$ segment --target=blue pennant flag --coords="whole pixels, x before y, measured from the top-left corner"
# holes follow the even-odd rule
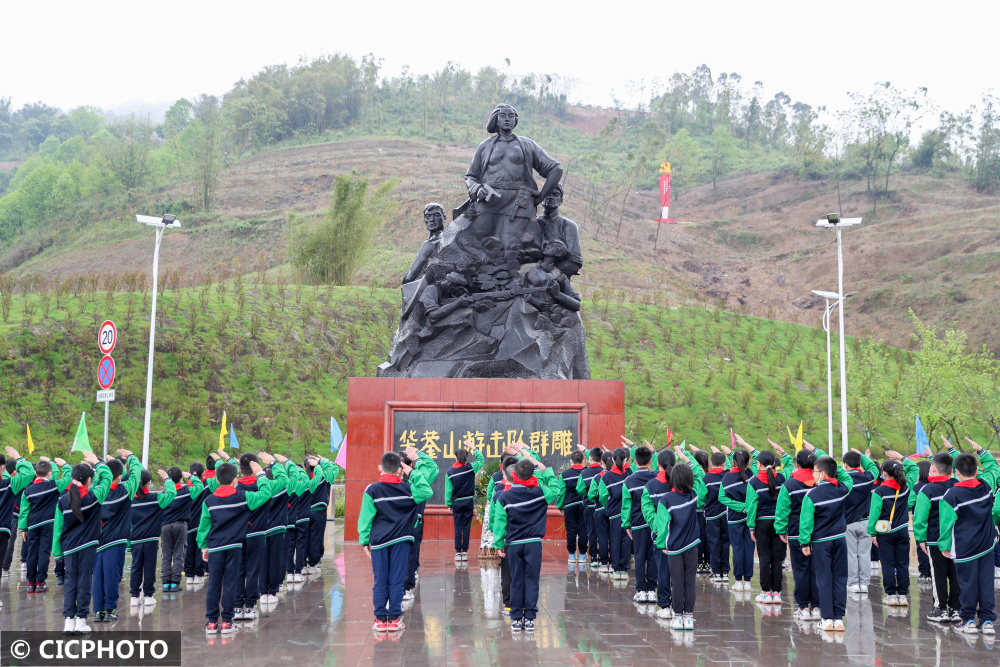
[[[239,449],[240,447],[239,443],[235,434],[234,428],[230,424],[229,444],[231,449]]]
[[[331,417],[330,426],[330,451],[333,452],[337,451],[343,440],[343,435],[335,418]]]
[[[916,453],[918,455],[930,455],[930,450],[928,437],[922,425],[919,415],[917,415],[915,425]]]

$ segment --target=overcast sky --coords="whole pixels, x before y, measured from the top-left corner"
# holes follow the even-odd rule
[[[577,79],[575,101],[610,107],[612,89],[625,99],[629,81],[664,79],[707,63],[715,74],[738,71],[746,84],[761,80],[769,97],[781,89],[795,100],[837,109],[846,105],[848,90],[869,90],[874,82],[888,80],[906,90],[925,85],[937,106],[958,111],[978,101],[981,93],[1000,86],[996,41],[1000,4],[997,0],[954,0],[944,4],[879,0],[729,2],[579,2],[575,3],[455,2],[229,2],[177,0],[156,3],[109,0],[96,4],[58,0],[49,3],[11,2],[4,8],[0,44],[0,96],[13,97],[14,108],[38,100],[67,109],[84,104],[120,111],[164,106],[181,97],[224,93],[237,81],[268,65],[339,52],[357,57],[370,52],[384,60],[384,72],[392,76],[407,64],[415,73],[432,73],[450,60],[472,70],[511,59],[511,72],[555,73]]]

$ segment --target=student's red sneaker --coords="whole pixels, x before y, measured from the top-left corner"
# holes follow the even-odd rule
[[[393,633],[400,632],[405,629],[405,625],[401,618],[393,621],[389,622],[387,628],[388,632]]]
[[[239,628],[233,623],[222,622],[220,626],[220,632],[224,635],[229,634],[233,634],[237,632]]]
[[[372,627],[373,631],[380,633],[384,633],[388,631],[388,623],[383,620],[376,620]]]
[[[29,594],[34,594],[36,591],[36,584],[34,583],[29,583],[27,590],[28,595]]]
[[[218,633],[219,629],[219,624],[216,622],[208,622],[205,627],[206,633],[210,634],[214,634]]]

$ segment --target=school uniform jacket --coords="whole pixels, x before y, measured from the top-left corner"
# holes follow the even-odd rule
[[[908,503],[910,491],[919,475],[919,468],[910,458],[902,461],[908,487],[901,489],[894,479],[885,480],[875,488],[871,496],[871,501],[869,513],[868,530],[869,535],[877,537],[880,533],[875,529],[878,521],[891,519],[890,533],[908,529],[909,520]]]
[[[640,505],[644,521],[650,528],[654,536],[656,531],[656,515],[659,499],[672,490],[666,478],[666,474],[661,470],[651,479],[647,482],[642,491]]]
[[[876,487],[876,480],[879,476],[879,466],[866,456],[862,454],[861,459],[862,469],[849,469],[848,472],[852,478],[853,488],[848,498],[845,512],[847,524],[851,524],[868,520],[871,503],[871,495]],[[817,450],[817,458],[823,454]]]
[[[622,528],[635,530],[646,529],[649,525],[642,512],[642,496],[648,482],[657,476],[647,467],[639,469],[625,479],[622,495]]]
[[[695,480],[692,492],[682,494],[672,490],[661,496],[658,500],[655,523],[656,545],[661,550],[665,549],[668,555],[676,555],[698,546],[700,542],[700,527],[697,517],[697,506],[699,498],[703,498],[707,492],[703,479],[704,471],[699,464],[693,464],[692,468]]]
[[[940,532],[939,514],[939,503],[945,493],[950,490],[958,481],[955,477],[946,476],[931,476],[927,482],[916,495],[917,499],[914,506],[913,519],[914,538],[916,542],[936,546]]]
[[[560,504],[565,492],[565,486],[561,480],[555,476],[550,468],[546,468],[525,481],[514,478],[511,488],[502,493],[495,506],[496,516],[492,523],[494,527],[494,547],[501,550],[511,545],[539,542],[544,538],[548,504]]]
[[[422,451],[418,451],[418,459],[413,465],[413,469],[420,471],[424,479],[429,486],[432,486],[440,472],[440,469],[436,461],[429,455]],[[423,518],[423,514],[425,513],[427,500],[425,500],[417,505],[417,521],[414,525],[415,532]]]
[[[753,531],[759,519],[768,520],[774,520],[777,503],[777,496],[772,497],[767,483],[766,470],[748,480],[745,510],[747,517],[747,526]],[[779,495],[781,486],[786,482],[784,475],[780,473],[774,473]]]
[[[81,509],[84,517],[81,522],[70,509],[68,492],[64,492],[60,495],[57,505],[54,523],[52,553],[56,557],[73,554],[83,549],[98,546],[101,528],[100,524],[101,504],[109,492],[112,479],[111,471],[105,463],[101,462],[96,465],[91,487],[81,487]]]
[[[596,478],[600,475],[603,470],[603,465],[599,463],[590,462],[587,467],[582,470],[577,481],[576,491],[584,500],[585,508],[593,508],[597,505],[595,499],[591,497],[591,489],[594,485]]]
[[[613,467],[602,475],[598,483],[598,492],[601,503],[605,508],[609,519],[620,518],[622,511],[622,500],[625,480],[628,476],[629,472],[619,470],[617,466]]]
[[[814,474],[812,469],[801,469],[793,472],[790,478],[782,485],[776,504],[774,530],[779,535],[787,535],[788,539],[798,539],[801,507],[806,494],[815,486]]]
[[[167,479],[163,492],[151,492],[146,489],[139,489],[133,496],[131,507],[131,523],[130,544],[136,544],[158,540],[161,534],[162,524],[162,510],[170,504],[176,495],[176,485]]]
[[[457,461],[446,471],[444,498],[446,506],[451,507],[454,503],[472,504],[475,494],[475,478],[484,463],[483,455],[479,449],[473,450],[474,460],[471,464],[467,463],[462,464]]]
[[[127,464],[130,474],[127,481],[121,481],[117,484],[111,484],[107,495],[101,505],[101,532],[99,540],[98,552],[116,545],[127,545],[131,535],[132,515],[132,499],[138,489],[142,467],[137,457],[130,455]]]
[[[815,542],[831,541],[846,536],[846,501],[853,487],[853,481],[847,471],[838,465],[836,480],[826,479],[818,483],[806,493],[802,503],[799,520],[799,532],[798,539],[800,546],[806,547]]]
[[[175,522],[182,521],[187,525],[190,519],[190,513],[192,508],[191,489],[187,484],[182,481],[175,484],[176,496],[169,506],[164,509],[162,520],[164,526]],[[168,479],[165,483],[174,483]]]
[[[365,490],[362,500],[362,506],[358,522],[359,543],[363,546],[368,545],[372,550],[384,548],[406,541],[414,542],[413,530],[417,519],[419,505],[431,497],[433,492],[429,484],[419,470],[413,469],[406,481],[396,475],[382,474],[378,481],[369,485]]]
[[[340,469],[335,463],[326,459],[320,459],[319,464],[309,474],[311,497],[310,511],[325,511],[329,505],[330,488],[337,477]]]
[[[30,462],[23,458],[18,458],[15,464],[15,474],[9,477],[4,470],[3,477],[0,481],[0,532],[10,534],[13,527],[16,503],[19,494],[31,483],[35,476],[34,468]]]
[[[718,496],[719,500],[727,509],[727,522],[732,523],[746,523],[746,505],[747,487],[750,477],[744,482],[737,467],[733,465],[731,469],[723,476],[721,489]],[[759,453],[755,449],[751,454],[751,459],[748,465],[748,472],[754,467]]]
[[[61,493],[65,490],[71,481],[72,475],[72,467],[67,464],[62,469],[62,475],[54,479],[35,478],[23,491],[21,495],[18,528],[22,531],[40,527],[54,522],[57,502]]]
[[[726,468],[710,468],[705,475],[704,480],[707,490],[704,506],[705,517],[707,521],[713,520],[717,520],[726,516],[727,512],[727,508],[720,502],[719,495],[721,490],[723,477],[726,473]]]
[[[992,551],[996,543],[995,525],[1000,515],[1000,501],[994,501],[993,492],[1000,474],[1000,468],[992,455],[987,450],[979,450],[981,469],[977,479],[956,482],[944,495],[938,503],[939,515],[939,532],[937,547],[942,551],[949,551],[956,564],[972,561]],[[957,456],[957,452],[953,449],[952,454]]]
[[[191,498],[191,512],[188,523],[188,534],[193,534],[197,532],[200,522],[202,508],[205,500],[217,487],[217,485],[207,491],[209,484],[209,480],[214,480],[216,474],[214,470],[206,470],[200,478],[193,476],[189,479],[189,491]]]
[[[256,479],[257,491],[251,491],[228,485],[218,487],[204,502],[196,541],[199,548],[206,549],[211,553],[237,548],[242,549],[247,536],[251,512],[266,505],[271,496],[270,482],[262,472]],[[285,469],[275,464],[272,469],[276,479],[286,475]]]
[[[282,534],[286,532],[288,509],[288,485],[289,481],[288,470],[288,461],[284,464],[275,461],[272,465],[270,482],[271,496],[267,503],[267,516],[264,531],[267,536]],[[274,470],[275,466],[280,466],[287,472],[284,477],[275,476]]]
[[[503,470],[499,470],[491,475],[487,486],[486,495],[487,505],[491,504],[494,495],[498,489],[502,489],[504,484],[503,479]]]
[[[580,505],[584,505],[585,500],[577,491],[579,479],[585,468],[583,464],[574,464],[560,474],[561,479],[565,487],[563,502],[558,509],[563,509]]]

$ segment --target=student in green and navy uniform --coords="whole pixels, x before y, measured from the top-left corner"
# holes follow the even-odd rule
[[[768,451],[761,452],[757,459],[758,474],[748,481],[745,506],[748,530],[757,550],[760,572],[761,593],[757,597],[756,601],[763,604],[781,604],[781,595],[783,575],[783,563],[786,553],[786,546],[775,529],[775,513],[779,492],[786,479],[777,469],[791,470],[793,461],[774,441],[768,441],[781,458]]]
[[[410,552],[406,579],[404,585],[404,600],[414,599],[413,590],[416,584],[418,571],[420,564],[419,558],[422,542],[424,526],[423,516],[426,506],[426,500],[418,505],[417,512],[417,517],[413,531],[414,539]],[[441,469],[434,459],[426,453],[418,450],[414,447],[408,447],[401,457],[402,462],[419,471],[428,485],[432,486]]]
[[[445,505],[452,509],[453,519],[455,554],[456,560],[467,561],[474,507],[476,477],[484,462],[484,457],[471,439],[467,439],[464,447],[460,447],[455,450],[455,462],[445,473]],[[475,459],[470,463],[468,460],[471,451]]]
[[[736,441],[743,449],[735,451],[732,456],[733,466],[723,477],[718,499],[727,509],[727,526],[733,553],[733,572],[735,580],[732,591],[749,591],[753,573],[754,547],[746,521],[746,510],[747,486],[752,474],[749,467],[756,464],[758,452],[743,440],[739,435],[735,435]]]
[[[164,491],[155,493],[149,490],[152,480],[152,474],[144,468],[139,475],[139,487],[133,498],[132,504],[130,541],[129,546],[132,557],[130,581],[130,606],[136,608],[141,604],[151,605],[156,603],[154,599],[156,562],[162,525],[162,510],[172,502],[176,495],[176,485],[168,481],[168,476],[162,469],[157,472],[164,483]],[[198,560],[202,560],[198,551]]]
[[[14,523],[15,509],[17,505],[17,498],[35,477],[35,470],[31,463],[20,456],[13,447],[6,447],[7,459],[0,463],[0,473],[2,477],[0,481],[0,561],[7,552],[8,544],[13,542],[14,536],[11,529],[16,529]]]
[[[36,477],[32,483],[23,490],[21,497],[18,527],[22,534],[22,538],[27,547],[27,564],[28,594],[48,591],[46,583],[49,560],[53,538],[53,525],[55,518],[55,509],[59,496],[70,484],[72,469],[59,458],[55,462],[62,473],[54,480],[52,462],[46,457],[41,457],[35,467]]]
[[[610,522],[605,504],[600,492],[600,481],[613,465],[613,457],[611,452],[604,451],[602,455],[602,469],[591,479],[587,497],[589,501],[595,503],[594,517],[596,541],[598,549],[598,558],[600,565],[599,572],[608,573],[612,572],[610,545]]]
[[[908,606],[909,572],[909,555],[910,543],[908,526],[909,522],[908,503],[910,491],[918,478],[919,470],[913,459],[905,459],[898,452],[890,451],[885,454],[889,459],[883,463],[881,470],[884,481],[872,493],[869,514],[868,532],[879,551],[879,557],[882,567],[885,596],[882,603],[890,606]],[[889,526],[887,532],[878,532],[879,521],[885,521]]]
[[[119,595],[119,586],[123,575],[126,549],[131,533],[132,499],[139,486],[142,468],[138,458],[126,450],[120,448],[119,454],[126,458],[128,466],[127,480],[122,482],[124,467],[118,459],[108,457],[107,464],[113,476],[109,491],[101,505],[101,534],[96,556],[92,596],[96,622],[113,622],[118,620],[116,611]]]
[[[642,497],[646,489],[646,484],[657,476],[649,469],[653,453],[651,447],[643,446],[636,449],[635,456],[637,471],[627,477],[624,482],[622,494],[621,525],[626,531],[634,547],[636,587],[635,602],[647,603],[656,601],[656,592],[658,577],[656,551],[651,529],[642,512]]]
[[[584,513],[584,522],[587,535],[586,541],[588,546],[587,550],[591,568],[596,569],[602,564],[599,556],[599,546],[597,534],[597,523],[595,519],[595,513],[597,506],[596,501],[590,498],[589,492],[596,478],[603,469],[602,463],[604,451],[599,447],[589,449],[589,458],[587,467],[582,470],[578,478],[576,490],[578,495],[583,499],[585,504]]]

